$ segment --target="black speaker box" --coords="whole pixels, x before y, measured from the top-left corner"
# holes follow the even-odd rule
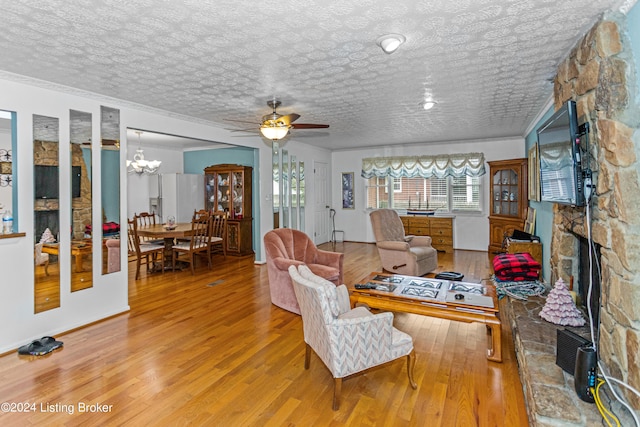
[[[569,374],[574,375],[576,358],[578,348],[591,345],[590,341],[567,329],[559,330],[558,328],[557,333],[557,341],[556,364]]]

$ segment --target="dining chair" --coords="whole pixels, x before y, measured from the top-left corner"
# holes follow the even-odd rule
[[[48,271],[49,261],[49,254],[42,252],[43,243],[37,243],[34,250],[35,264],[37,266],[44,265],[45,275],[49,275]]]
[[[197,254],[205,254],[210,271],[212,267],[211,258],[210,243],[210,236],[211,222],[209,214],[192,217],[190,239],[189,241],[180,241],[176,244],[172,246],[172,269],[175,271],[176,261],[189,262],[192,275],[195,275],[195,260]],[[180,259],[180,254],[186,255]]]
[[[142,212],[139,214],[134,214],[134,218],[136,221],[137,228],[148,227],[156,225],[156,217],[155,213]],[[139,240],[141,244],[163,244],[163,240],[150,237],[139,236]]]
[[[212,256],[215,253],[223,253],[225,261],[226,260],[227,230],[227,213],[216,213],[212,215],[211,238],[210,242],[211,252]]]
[[[140,276],[140,268],[143,263],[147,265],[147,272],[149,272],[153,264],[159,260],[161,264],[161,270],[164,274],[164,244],[153,244],[149,243],[141,244],[137,229],[138,222],[136,216],[134,218],[128,221],[128,254],[133,257],[136,262],[136,274],[135,279],[138,280]]]
[[[197,218],[206,217],[210,216],[210,212],[204,209],[199,209],[201,210],[194,210],[194,212],[192,218]],[[191,240],[191,236],[183,236],[185,237],[180,237],[176,238],[177,242],[187,242]]]

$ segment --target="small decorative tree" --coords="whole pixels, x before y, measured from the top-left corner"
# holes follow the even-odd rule
[[[55,242],[55,238],[49,228],[46,228],[41,237],[40,242],[41,243],[53,243]]]
[[[583,326],[585,323],[583,316],[577,308],[563,280],[559,278],[554,287],[549,293],[545,304],[540,313],[541,318],[552,323],[565,326]]]

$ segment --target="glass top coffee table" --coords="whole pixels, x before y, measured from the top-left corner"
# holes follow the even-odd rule
[[[488,344],[487,357],[490,361],[502,362],[501,341],[501,323],[498,302],[494,287],[480,284],[374,272],[356,284],[348,286],[352,306],[359,304],[365,304],[372,308],[391,311],[411,313],[469,323],[484,323],[487,327],[487,332],[489,336]]]

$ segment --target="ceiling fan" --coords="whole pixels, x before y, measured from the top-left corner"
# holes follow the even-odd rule
[[[267,105],[273,109],[272,113],[263,116],[259,128],[262,135],[269,139],[274,141],[282,139],[289,134],[290,129],[308,129],[329,128],[329,124],[312,124],[294,123],[300,116],[299,114],[293,113],[285,115],[278,114],[276,110],[282,103],[276,99],[267,101]],[[245,129],[237,131],[252,131],[255,129]],[[227,119],[233,121],[244,122],[241,120],[235,120]]]

